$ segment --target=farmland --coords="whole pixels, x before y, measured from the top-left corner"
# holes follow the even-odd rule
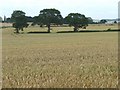
[[[3,34],[2,40],[3,38],[2,45],[2,50],[3,54],[2,58],[3,78],[3,83],[2,87],[7,88],[31,88],[29,87],[36,88],[66,88],[64,87],[71,88],[86,88],[84,87],[91,88],[116,88],[118,85],[118,32],[94,32],[64,33],[56,33],[54,32],[61,31],[72,31],[73,27],[52,27],[52,33],[28,33],[26,32],[41,31],[47,31],[47,28],[33,27],[28,27],[30,28],[26,28],[24,33],[22,34],[15,34],[13,33],[14,29],[12,28],[5,28],[1,31],[3,31],[2,36]],[[98,26],[94,25],[90,25],[87,29],[88,30],[106,30],[109,28],[113,29],[117,29],[117,25],[110,26],[102,25]]]

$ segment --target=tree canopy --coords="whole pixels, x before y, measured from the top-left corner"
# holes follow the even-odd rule
[[[63,22],[63,18],[59,10],[53,9],[43,9],[42,11],[41,9],[39,16],[34,18],[38,18],[36,20],[36,22],[41,25],[46,25],[48,28],[48,32],[50,32],[50,25],[52,24],[61,25]]]
[[[86,28],[87,25],[88,27],[88,19],[85,17],[86,16],[78,13],[70,13],[66,18],[65,16],[65,20],[69,25],[70,26],[74,26],[74,31],[77,32],[79,28]]]
[[[27,19],[25,15],[25,12],[18,10],[15,11],[14,10],[11,16],[11,20],[12,19],[14,23],[13,22],[13,27],[16,28],[16,33],[19,33],[19,30],[23,30],[23,28],[28,26],[27,21]]]

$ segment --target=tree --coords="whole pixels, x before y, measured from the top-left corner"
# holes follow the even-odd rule
[[[33,22],[33,17],[29,16],[26,16],[27,20],[27,22]]]
[[[37,24],[38,26],[39,24],[39,18],[38,17],[40,16],[34,16],[33,19],[33,23],[31,25],[33,26]]]
[[[74,26],[74,32],[77,32],[79,28],[86,28],[87,25],[88,27],[88,19],[85,17],[86,16],[78,13],[70,13],[66,18],[65,16],[65,20],[69,25],[70,26]]]
[[[11,16],[11,18],[14,23],[13,22],[13,27],[16,28],[16,33],[19,33],[19,30],[22,30],[23,32],[23,28],[28,26],[27,21],[27,19],[25,15],[25,12],[18,10],[15,11],[14,10]]]
[[[108,21],[104,19],[100,20],[101,25],[102,24],[104,24]]]
[[[37,17],[35,17],[35,22],[40,25],[46,25],[48,28],[48,33],[50,33],[50,28],[51,24],[61,25],[63,22],[63,18],[59,10],[53,9],[43,9],[42,11],[41,9],[39,16]],[[36,20],[36,18],[37,18],[37,19]]]
[[[91,17],[87,17],[88,19],[88,24],[93,24],[93,19]]]
[[[116,22],[118,21],[114,21],[114,24],[118,23]]]

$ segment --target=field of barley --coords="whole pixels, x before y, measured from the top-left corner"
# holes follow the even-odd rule
[[[71,27],[52,27],[52,33],[28,33],[26,32],[40,31],[44,31],[48,29],[46,28],[34,27],[28,27],[30,28],[26,28],[24,33],[20,34],[15,34],[13,28],[4,28],[2,31],[2,67],[3,71],[2,82],[2,87],[5,88],[114,88],[118,87],[118,32],[89,32],[69,33],[54,33],[57,31],[66,31],[74,29]],[[113,26],[96,26],[92,25],[94,26],[90,26],[86,29],[91,30],[114,28],[117,29],[117,25]]]

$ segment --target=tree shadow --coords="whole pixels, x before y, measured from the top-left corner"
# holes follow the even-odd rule
[[[95,32],[119,32],[120,30],[120,29],[116,29],[112,30],[87,30],[75,32],[73,31],[60,31],[56,33],[88,33],[92,32],[90,33]]]
[[[37,31],[33,32],[28,32],[28,34],[48,34],[50,32],[44,32]]]
[[[84,30],[76,32],[72,31],[59,31],[55,33],[86,33],[99,32],[119,32],[120,30],[120,29],[114,29],[110,30]],[[33,31],[31,32],[27,32],[27,34],[49,34],[49,32],[45,32],[41,31],[43,32],[39,31]]]

